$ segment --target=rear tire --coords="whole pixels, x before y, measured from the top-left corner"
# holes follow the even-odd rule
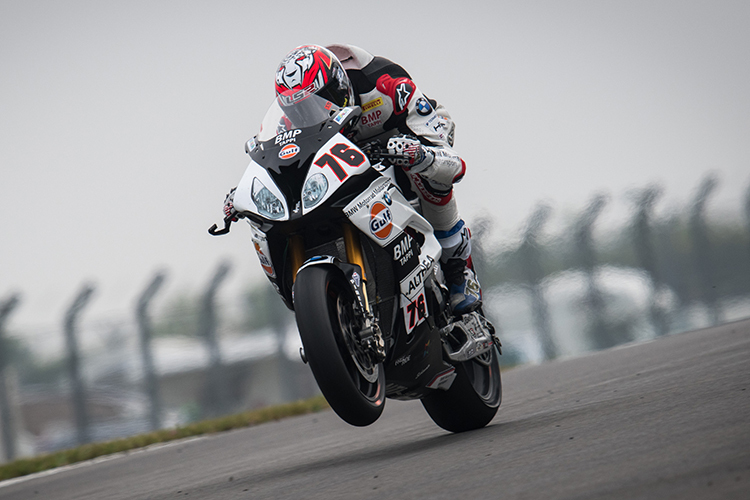
[[[385,401],[385,378],[382,363],[374,364],[359,345],[356,332],[351,327],[354,316],[354,298],[348,283],[336,269],[326,266],[312,266],[303,269],[298,273],[294,287],[294,303],[296,319],[306,357],[320,389],[333,410],[344,420],[353,426],[366,426],[377,420],[382,413]]]
[[[499,353],[497,347],[493,346],[491,350],[473,359],[456,365],[457,376],[448,391],[437,390],[421,400],[424,407],[434,422],[443,429],[456,433],[481,428],[487,425],[496,415],[502,400],[502,390],[499,360]]]

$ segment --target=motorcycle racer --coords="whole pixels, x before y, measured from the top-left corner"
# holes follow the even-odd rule
[[[304,45],[292,50],[281,62],[276,73],[276,94],[281,96],[300,91],[319,95],[341,107],[357,105],[363,110],[360,120],[345,134],[376,161],[381,153],[392,163],[401,167],[407,176],[412,189],[420,199],[423,216],[430,222],[443,249],[441,264],[450,289],[450,302],[453,313],[459,315],[475,310],[481,303],[481,289],[472,266],[470,230],[460,216],[452,186],[463,178],[466,168],[464,161],[453,150],[455,124],[443,106],[422,94],[405,69],[388,59],[373,55],[354,45]]]

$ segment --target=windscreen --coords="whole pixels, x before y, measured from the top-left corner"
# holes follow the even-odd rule
[[[298,90],[295,94],[285,95],[279,95],[274,101],[267,112],[261,125],[261,129],[257,140],[264,142],[272,139],[280,133],[290,130],[315,126],[327,120],[341,109],[331,102],[315,94],[306,94]]]

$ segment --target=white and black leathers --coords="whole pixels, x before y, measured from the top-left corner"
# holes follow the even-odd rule
[[[417,137],[421,143],[433,153],[434,159],[430,165],[418,173],[408,173],[412,189],[421,198],[423,214],[438,232],[449,232],[461,222],[452,188],[453,184],[461,180],[465,172],[465,163],[452,149],[455,125],[446,109],[435,101],[424,96],[414,83],[405,69],[386,58],[375,56],[360,48],[350,45],[330,45],[326,47],[335,54],[344,67],[354,89],[356,104],[362,108],[362,117],[350,132],[352,140],[360,146],[379,138],[384,145],[389,138],[400,133]],[[450,257],[468,258],[468,248],[463,251],[466,255],[450,255]]]

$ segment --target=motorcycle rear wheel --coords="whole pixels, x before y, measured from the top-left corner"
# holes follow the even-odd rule
[[[477,357],[456,365],[457,375],[448,391],[437,390],[421,400],[424,407],[434,422],[443,429],[456,433],[477,429],[486,426],[496,415],[502,400],[502,388],[499,361],[499,353],[497,347],[493,346],[491,350]]]
[[[385,401],[385,377],[382,363],[374,364],[359,345],[357,333],[352,327],[354,316],[354,297],[349,286],[337,270],[322,266],[313,266],[302,269],[298,274],[294,286],[294,303],[296,319],[306,358],[321,391],[332,408],[343,420],[354,426],[367,426],[377,420],[382,413]]]

